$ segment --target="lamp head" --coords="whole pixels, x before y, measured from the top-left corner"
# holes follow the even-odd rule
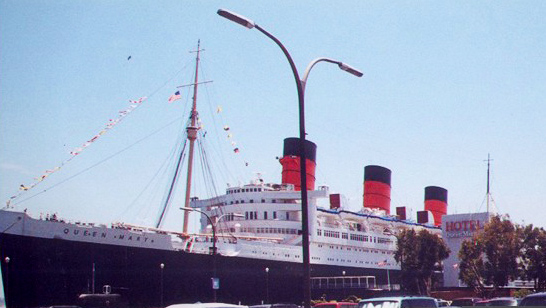
[[[235,13],[223,9],[219,9],[217,12],[219,15],[227,19],[246,27],[250,29],[254,28],[255,24],[253,21],[245,17]]]
[[[363,75],[363,73],[347,64],[341,62],[338,64],[340,69],[352,74],[358,77],[362,77]]]

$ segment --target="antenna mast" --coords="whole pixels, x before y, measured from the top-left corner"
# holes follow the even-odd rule
[[[490,160],[490,155],[488,152],[487,167],[487,199],[486,203],[487,207],[487,212],[489,215],[490,193],[490,166],[491,158]]]

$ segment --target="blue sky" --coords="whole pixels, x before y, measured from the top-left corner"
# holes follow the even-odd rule
[[[91,138],[132,101],[147,95],[144,104],[57,172],[13,202],[35,215],[55,212],[68,219],[102,222],[125,221],[141,224],[154,224],[169,173],[159,168],[168,160],[184,123],[192,95],[182,88],[183,99],[169,105],[166,100],[180,85],[192,82],[196,41],[201,40],[202,54],[201,79],[214,81],[199,88],[199,104],[205,128],[210,134],[211,148],[220,192],[230,185],[246,183],[260,172],[267,182],[279,182],[281,168],[275,157],[282,155],[282,139],[298,135],[297,100],[295,84],[288,63],[278,47],[257,30],[248,30],[215,14],[222,7],[248,17],[280,39],[291,52],[301,75],[310,61],[318,57],[329,57],[346,62],[366,73],[361,79],[345,73],[332,64],[321,63],[312,70],[306,89],[307,138],[317,144],[317,183],[348,197],[350,209],[357,210],[362,206],[363,168],[374,163],[392,169],[392,206],[408,206],[416,212],[423,209],[424,187],[435,184],[449,190],[449,213],[485,211],[486,157],[491,152],[492,162],[491,188],[498,211],[509,214],[515,222],[546,226],[544,208],[546,107],[544,100],[546,80],[546,3],[539,1],[154,1],[0,1],[0,200],[7,200],[18,192],[18,188],[71,157],[69,152]],[[180,230],[180,211],[172,210],[167,229]],[[222,126],[229,124],[233,138],[227,141]],[[240,153],[234,154],[231,140],[236,140]],[[201,195],[203,183],[195,185],[195,195]],[[218,104],[224,109],[221,114],[214,113]]]

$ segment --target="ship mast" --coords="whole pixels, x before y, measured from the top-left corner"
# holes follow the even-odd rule
[[[197,102],[198,78],[198,70],[200,50],[200,40],[198,40],[198,44],[196,54],[196,63],[194,85],[194,91],[192,109],[190,118],[192,123],[187,128],[187,137],[189,141],[188,169],[187,173],[185,201],[184,208],[190,208],[191,180],[192,176],[194,149],[194,144],[197,137],[197,133],[198,129],[197,124],[197,115],[198,115],[196,106]],[[188,225],[189,213],[185,211],[184,216],[183,229],[183,233],[187,233]]]
[[[193,103],[190,118],[190,123],[186,130],[187,134],[187,138],[189,141],[189,146],[188,166],[186,188],[185,207],[189,208],[190,201],[191,185],[192,171],[194,151],[194,144],[197,137],[197,132],[199,128],[197,126],[197,120],[198,114],[196,106],[197,101],[198,79],[198,68],[200,57],[200,41],[199,39],[197,49],[195,75],[195,79],[193,84],[185,85],[180,87],[193,86],[194,88]],[[179,174],[180,169],[184,155],[184,151],[182,150],[179,156],[174,176],[170,187],[161,213],[156,225],[156,228],[160,228],[173,194]],[[187,233],[188,219],[188,214],[184,213],[183,233]],[[209,81],[202,83],[208,83]]]

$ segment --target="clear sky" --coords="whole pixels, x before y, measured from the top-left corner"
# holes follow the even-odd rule
[[[496,208],[518,222],[546,227],[544,211],[546,107],[546,1],[234,1],[58,1],[0,0],[0,199],[3,203],[18,193],[20,184],[27,185],[72,157],[69,153],[102,131],[107,123],[129,107],[129,101],[148,96],[144,103],[59,170],[13,201],[20,210],[26,209],[34,215],[56,212],[67,219],[101,222],[124,221],[150,225],[155,221],[170,173],[160,168],[169,158],[187,116],[191,95],[189,89],[175,87],[192,82],[196,42],[201,39],[202,54],[201,79],[214,81],[199,87],[199,107],[210,143],[209,153],[213,160],[212,173],[219,177],[216,189],[221,193],[227,185],[246,184],[260,172],[266,182],[280,182],[281,167],[275,157],[281,156],[283,138],[298,135],[296,87],[288,63],[278,47],[256,29],[249,30],[217,15],[216,11],[222,7],[248,17],[280,39],[293,56],[301,75],[310,61],[318,57],[329,57],[346,62],[366,73],[359,79],[338,69],[334,64],[320,63],[311,71],[306,90],[306,112],[307,138],[317,144],[317,183],[346,196],[353,211],[362,207],[363,167],[372,163],[392,169],[392,207],[405,206],[422,211],[425,186],[441,186],[449,190],[448,213],[485,211],[487,155],[492,154],[491,188]],[[168,229],[180,230],[180,198],[171,212]],[[167,98],[179,89],[183,98],[169,105]],[[194,195],[200,196],[201,183],[196,183]],[[223,126],[230,126],[231,140],[226,135]],[[184,191],[182,179],[178,195]]]

